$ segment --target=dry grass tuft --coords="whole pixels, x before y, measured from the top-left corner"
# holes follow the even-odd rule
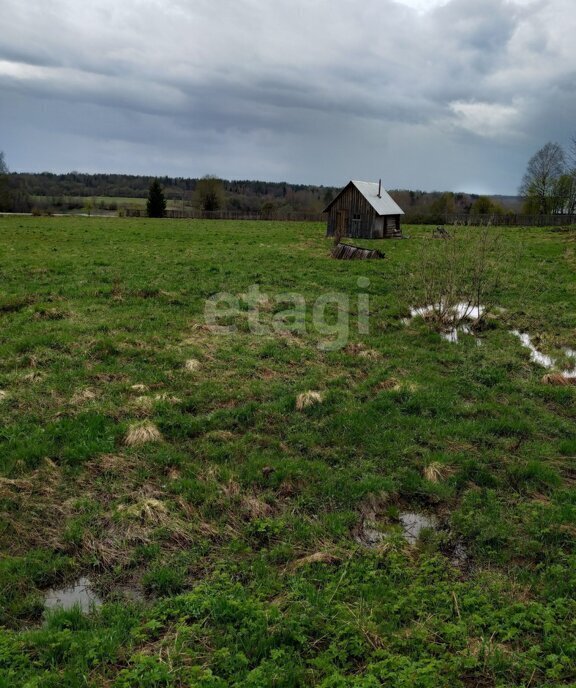
[[[358,355],[363,358],[371,359],[375,360],[381,358],[381,355],[379,351],[372,349],[368,349],[360,351]]]
[[[131,472],[134,467],[134,465],[130,459],[122,454],[104,454],[86,465],[87,469],[98,475],[104,473],[116,474],[125,477]]]
[[[228,501],[230,505],[234,504],[234,514],[239,514],[244,521],[250,521],[271,516],[274,512],[273,507],[253,493],[248,494],[242,493],[242,489],[239,483],[229,478],[228,481],[220,485],[220,491],[223,497]],[[217,476],[209,476],[213,478],[217,480]]]
[[[310,391],[299,394],[296,399],[296,410],[300,411],[312,406],[318,404],[322,403],[323,399],[323,395],[317,391]]]
[[[13,490],[16,491],[24,490],[31,491],[33,484],[30,480],[22,479],[12,479],[0,476],[0,497],[8,497],[10,492]]]
[[[33,371],[23,376],[22,379],[25,382],[29,382],[34,383],[42,381],[44,379],[44,375],[42,373],[35,371]]]
[[[424,467],[423,474],[425,479],[433,483],[438,483],[447,478],[453,473],[452,469],[448,466],[439,462],[433,462]]]
[[[206,433],[206,438],[212,439],[223,442],[227,442],[232,440],[236,437],[231,431],[223,430],[214,430]]]
[[[139,408],[144,409],[151,409],[153,405],[153,398],[146,396],[139,396],[133,399],[133,405]]]
[[[350,343],[344,350],[347,354],[351,355],[355,355],[363,358],[372,359],[377,359],[381,358],[381,353],[378,351],[373,349],[369,349],[362,343]]]
[[[136,446],[151,442],[156,442],[162,440],[162,435],[157,426],[147,420],[146,422],[131,425],[125,437],[124,442],[126,446]]]
[[[274,306],[274,302],[268,297],[262,294],[257,297],[259,298],[254,298],[254,295],[247,293],[240,293],[238,296],[240,300],[248,304],[251,309],[255,309],[260,311],[269,312],[273,310]]]
[[[144,384],[135,384],[130,387],[131,390],[139,392],[145,392],[149,390],[148,386]]]
[[[158,394],[153,397],[149,396],[138,396],[133,399],[130,404],[130,408],[132,409],[132,413],[138,417],[143,418],[151,414],[155,402],[165,402],[171,404],[181,403],[182,399],[171,396],[165,393],[161,394]]]
[[[154,525],[166,525],[169,520],[169,513],[167,508],[164,503],[157,499],[153,498],[148,498],[129,506],[120,505],[117,510],[122,513],[131,518],[137,519],[144,523]]]
[[[558,373],[553,373],[542,376],[541,382],[548,385],[561,386],[576,385],[576,378],[569,377]]]
[[[179,550],[190,545],[194,536],[187,524],[177,517],[172,516],[164,503],[154,497],[144,497],[130,505],[120,505],[114,511],[103,516],[99,522],[99,536],[87,530],[82,540],[82,549],[104,568],[120,565],[125,566],[131,562],[134,546],[148,544],[152,541],[152,532],[158,527],[163,528],[168,536],[164,541],[164,547],[171,550]],[[118,515],[124,516],[119,520]]]
[[[210,333],[211,335],[212,331],[211,326],[204,323],[195,323],[191,325],[191,330],[194,332],[203,332]]]
[[[240,486],[235,480],[229,479],[226,483],[221,486],[220,489],[222,493],[226,498],[231,499],[236,497],[240,494],[241,490]]]
[[[35,312],[33,317],[36,319],[53,320],[61,320],[66,318],[70,316],[70,313],[64,310],[55,308],[48,308],[44,309],[41,309]]]
[[[392,377],[382,381],[376,387],[377,391],[386,390],[390,390],[399,391],[401,388],[401,384],[397,378]]]
[[[182,399],[179,398],[174,396],[171,396],[165,393],[163,393],[155,395],[154,400],[157,401],[164,401],[173,404],[177,404],[182,402]]]
[[[273,513],[272,507],[268,504],[254,495],[249,495],[242,498],[242,509],[251,521],[252,520],[268,517]]]
[[[341,561],[342,558],[329,552],[324,552],[320,551],[300,558],[291,563],[289,567],[292,570],[296,570],[310,564],[318,563],[331,564],[335,564]]]
[[[196,359],[188,359],[185,363],[184,367],[186,371],[191,372],[197,372],[201,367],[201,362]]]
[[[0,401],[7,399],[8,395],[8,394],[6,391],[2,390],[0,390]]]
[[[80,390],[74,393],[70,400],[73,405],[80,405],[80,404],[95,400],[97,398],[97,394],[93,390],[86,388],[87,389]]]
[[[153,408],[153,399],[148,396],[139,396],[131,399],[128,405],[129,412],[133,417],[144,419],[151,415]]]
[[[306,348],[306,343],[301,339],[293,332],[289,330],[278,330],[276,333],[278,337],[281,337],[284,342],[289,346],[299,348]]]
[[[60,469],[51,461],[46,458],[41,466],[25,478],[0,478],[0,500],[8,500],[14,504],[9,509],[14,509],[15,513],[26,514],[26,518],[4,518],[2,538],[9,552],[13,554],[27,552],[34,548],[47,547],[56,549],[65,548],[62,532],[70,516],[66,503],[59,498],[61,475]]]

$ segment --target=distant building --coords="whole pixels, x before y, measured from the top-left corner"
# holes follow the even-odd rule
[[[381,183],[350,181],[323,211],[328,214],[327,236],[354,237],[370,239],[401,238],[400,218],[404,213],[387,192],[381,188]]]

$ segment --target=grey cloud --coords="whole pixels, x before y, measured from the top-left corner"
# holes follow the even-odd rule
[[[477,171],[469,181],[480,187],[482,177],[500,186],[493,191],[513,192],[523,171],[517,166],[556,129],[563,138],[569,137],[574,85],[576,9],[569,0],[453,0],[420,14],[399,2],[378,0],[327,2],[243,0],[200,1],[98,0],[86,7],[68,0],[51,2],[4,0],[5,31],[0,39],[0,121],[12,142],[0,141],[13,168],[41,169],[47,165],[22,152],[22,140],[44,128],[53,133],[52,168],[60,168],[77,158],[72,166],[83,170],[95,164],[111,170],[122,161],[122,171],[141,171],[198,175],[210,171],[226,176],[290,176],[292,180],[336,184],[350,176],[374,176],[379,166],[395,172],[387,185],[455,189],[472,166]],[[39,149],[48,160],[51,146],[46,142]],[[76,138],[65,153],[67,134]],[[44,112],[43,124],[34,113]]]

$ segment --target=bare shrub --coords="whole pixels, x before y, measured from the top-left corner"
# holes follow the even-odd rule
[[[473,329],[494,309],[496,296],[505,276],[509,256],[499,228],[491,227],[476,228],[461,227],[453,229],[452,238],[442,241],[423,241],[418,245],[416,267],[409,278],[407,291],[416,307],[411,315],[420,315],[436,329],[456,328],[467,321]]]

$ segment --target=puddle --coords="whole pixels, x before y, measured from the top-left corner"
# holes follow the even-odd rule
[[[473,565],[466,547],[461,538],[454,538],[451,534],[448,524],[435,515],[420,512],[402,511],[398,514],[398,521],[386,518],[384,509],[373,500],[363,507],[361,520],[352,532],[355,541],[362,546],[374,549],[378,547],[395,533],[401,529],[402,536],[411,547],[416,546],[420,539],[424,530],[429,529],[443,533],[441,551],[453,567],[465,572],[469,571]]]
[[[529,334],[521,332],[517,330],[513,330],[509,332],[518,338],[523,346],[530,350],[530,360],[547,369],[551,369],[555,367],[556,363],[555,359],[539,351],[534,345]],[[571,378],[576,378],[576,366],[571,370],[567,370],[560,372],[564,377]],[[565,355],[570,358],[576,360],[576,351],[569,348],[564,348],[563,350]]]
[[[414,545],[418,540],[423,529],[438,529],[438,522],[436,517],[414,512],[401,512],[399,516],[399,520],[403,530],[403,535],[405,539],[409,544]]]
[[[54,609],[59,608],[68,610],[78,604],[82,612],[87,612],[102,605],[102,600],[91,588],[91,580],[86,577],[82,577],[70,586],[59,589],[51,589],[47,591],[44,602],[46,609]]]
[[[392,535],[394,523],[383,522],[381,525],[376,519],[375,514],[370,514],[370,518],[364,517],[354,533],[354,538],[358,543],[371,548],[376,547]],[[437,518],[433,516],[415,512],[400,512],[398,519],[404,539],[411,545],[415,545],[424,529],[438,529],[439,525]]]
[[[357,543],[366,546],[370,548],[374,548],[386,539],[386,533],[383,532],[374,527],[370,523],[365,521],[360,526],[354,536]]]
[[[443,304],[432,305],[410,309],[411,317],[420,316],[424,318],[434,314],[443,314],[444,319],[453,321],[464,320],[478,320],[483,314],[486,309],[482,306],[473,306],[466,302],[461,302],[449,308],[444,308]]]
[[[517,330],[512,330],[510,333],[519,338],[522,345],[530,350],[530,360],[548,369],[554,367],[554,361],[551,357],[541,353],[536,348],[532,343],[531,338],[527,333],[521,333]]]
[[[445,340],[453,343],[457,343],[458,341],[458,328],[454,328],[447,332],[441,332],[440,334],[441,338]]]
[[[564,351],[565,355],[575,361],[575,365],[573,369],[564,371],[562,374],[566,377],[572,378],[576,378],[576,351],[569,348],[565,348]]]
[[[472,334],[472,331],[470,327],[466,325],[462,325],[440,333],[441,338],[445,340],[454,343],[458,343],[458,334]],[[480,340],[477,339],[477,344],[480,345]]]
[[[120,586],[115,589],[113,594],[115,599],[117,599],[137,603],[141,603],[146,602],[146,598],[143,591],[137,587],[128,585],[124,586]]]
[[[471,327],[463,322],[464,320],[475,321],[479,320],[486,310],[483,306],[473,306],[466,302],[460,302],[449,308],[444,308],[442,304],[432,305],[414,308],[410,308],[410,318],[421,317],[428,320],[432,315],[445,323],[447,327],[444,331],[440,332],[440,336],[446,341],[454,343],[458,342],[459,334],[473,334]],[[404,318],[401,322],[406,325],[410,323],[410,319]]]

